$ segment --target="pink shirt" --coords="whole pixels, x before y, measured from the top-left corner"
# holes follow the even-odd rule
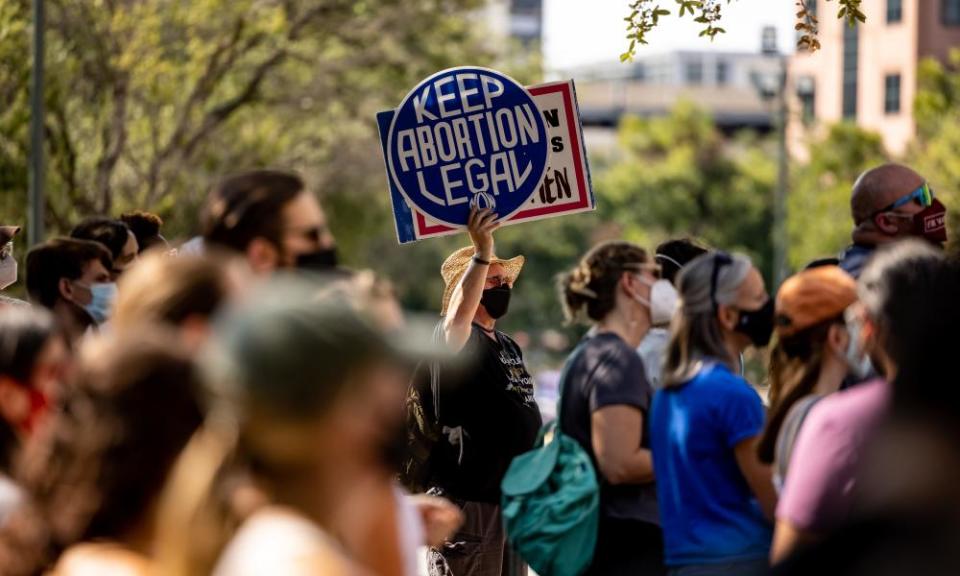
[[[802,531],[825,532],[837,527],[846,519],[850,511],[857,474],[865,444],[869,440],[885,412],[890,394],[890,385],[882,379],[873,381],[836,393],[817,403],[803,423],[790,462],[787,476],[777,509],[776,518],[789,522]]]

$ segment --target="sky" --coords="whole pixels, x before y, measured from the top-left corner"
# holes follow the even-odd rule
[[[544,35],[543,48],[546,67],[552,71],[580,65],[619,61],[619,56],[627,47],[624,18],[629,14],[628,0],[544,0]],[[773,25],[778,28],[778,42],[782,50],[792,52],[795,41],[794,0],[735,0],[723,6],[723,19],[720,26],[726,29],[726,34],[718,35],[714,42],[698,37],[701,27],[686,16],[679,21],[674,0],[660,0],[660,5],[671,10],[673,14],[661,20],[659,27],[649,34],[649,45],[640,47],[638,55],[667,52],[680,49],[690,50],[741,51],[759,52],[761,31],[764,26]]]

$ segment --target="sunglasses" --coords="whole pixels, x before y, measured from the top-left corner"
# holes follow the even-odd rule
[[[314,227],[296,228],[287,229],[287,232],[294,234],[318,244],[322,242],[327,232],[327,228],[324,226],[312,226]]]
[[[920,187],[890,204],[875,212],[873,216],[886,212],[892,211],[913,201],[922,207],[929,207],[933,202],[934,194],[928,183],[924,182]]]
[[[632,263],[623,265],[623,268],[636,271],[643,272],[645,271],[651,273],[656,279],[660,279],[662,276],[662,268],[659,264],[651,263]]]

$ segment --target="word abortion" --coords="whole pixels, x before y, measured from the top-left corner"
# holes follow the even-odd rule
[[[475,194],[488,193],[498,195],[519,190],[535,170],[534,162],[525,154],[525,147],[540,144],[544,137],[536,108],[528,102],[498,107],[496,100],[504,94],[504,85],[498,78],[475,72],[464,72],[438,79],[413,97],[413,107],[417,126],[397,131],[395,142],[399,171],[406,174],[415,169],[418,189],[421,195],[439,206],[451,206],[467,203]],[[441,190],[431,190],[423,172],[427,169],[439,172]]]

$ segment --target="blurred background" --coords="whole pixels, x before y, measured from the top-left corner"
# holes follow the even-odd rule
[[[223,173],[256,166],[288,167],[305,175],[325,206],[347,265],[378,269],[394,281],[407,308],[437,314],[442,286],[438,267],[448,253],[468,240],[460,236],[399,247],[394,231],[375,121],[376,112],[394,107],[417,81],[442,68],[467,64],[495,67],[528,84],[573,77],[576,83],[598,211],[591,213],[505,228],[496,235],[499,256],[525,255],[528,261],[504,326],[526,348],[529,364],[548,381],[579,331],[563,324],[553,279],[596,241],[622,236],[650,248],[669,236],[694,235],[715,246],[750,253],[771,282],[815,258],[834,255],[850,241],[849,189],[858,172],[887,158],[908,163],[924,174],[951,210],[950,227],[955,238],[960,220],[960,50],[960,2],[949,0],[863,0],[867,22],[852,28],[836,19],[836,2],[809,2],[820,18],[820,52],[798,51],[794,0],[740,0],[724,6],[723,33],[710,42],[691,19],[665,18],[631,62],[621,63],[629,2],[621,0],[47,0],[45,34],[46,235],[68,231],[82,216],[145,208],[163,216],[167,238],[184,240],[196,232],[198,208],[212,182]],[[32,1],[0,1],[0,221],[27,224]],[[785,202],[785,239],[778,260],[773,222],[778,197]]]

